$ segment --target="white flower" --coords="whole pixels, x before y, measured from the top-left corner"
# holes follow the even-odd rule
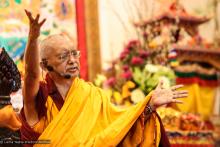
[[[155,65],[151,64],[147,64],[146,63],[145,68],[144,70],[150,72],[150,73],[154,73],[158,72],[159,68]]]
[[[142,90],[138,89],[136,89],[132,91],[131,94],[131,98],[132,102],[137,103],[145,98],[145,96]]]

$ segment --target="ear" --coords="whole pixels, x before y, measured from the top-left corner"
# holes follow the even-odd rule
[[[42,70],[47,71],[46,65],[45,62],[41,61],[40,64],[40,68],[41,66]]]

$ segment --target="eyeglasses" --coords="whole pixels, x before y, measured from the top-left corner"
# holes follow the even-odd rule
[[[72,51],[68,51],[59,55],[58,58],[58,59],[62,61],[65,61],[71,58],[69,57],[72,56],[75,58],[79,58],[80,56],[80,51],[76,50],[70,50]]]

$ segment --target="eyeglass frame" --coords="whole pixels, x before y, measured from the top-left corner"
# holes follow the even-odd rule
[[[80,56],[80,51],[78,50],[69,50],[71,51],[66,51],[66,52],[59,55],[57,55],[58,59],[61,61],[66,61],[71,58],[69,57],[72,56],[75,58],[79,58]]]
[[[79,58],[80,56],[80,51],[78,50],[69,50],[71,51],[66,51],[66,52],[59,55],[56,55],[56,58],[57,56],[59,60],[63,62],[67,61],[67,58],[69,60],[70,59],[70,55],[71,55],[75,58]],[[47,65],[48,59],[44,58],[40,61],[44,64]],[[64,55],[67,54],[66,59],[61,59],[63,58],[62,55]],[[78,54],[75,55],[73,54],[74,52]]]

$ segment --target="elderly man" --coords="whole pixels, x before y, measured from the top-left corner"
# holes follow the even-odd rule
[[[176,91],[181,85],[174,86],[170,89],[163,89],[161,82],[157,88],[142,101],[135,105],[125,109],[118,108],[111,104],[109,99],[103,90],[79,78],[80,66],[79,61],[80,53],[68,38],[62,35],[52,35],[43,40],[38,49],[38,38],[40,34],[40,29],[46,20],[39,21],[39,13],[34,19],[30,11],[25,11],[30,23],[30,27],[27,46],[25,53],[25,71],[23,92],[24,98],[24,107],[21,113],[23,125],[21,129],[21,135],[24,140],[49,140],[51,146],[97,146],[135,146],[139,145],[144,146],[156,146],[163,145],[170,146],[166,137],[160,120],[155,111],[156,108],[162,105],[172,103],[181,102],[178,98],[187,96],[187,91]],[[40,81],[41,72],[40,65],[47,74],[44,81]],[[34,144],[37,146],[43,144]]]

